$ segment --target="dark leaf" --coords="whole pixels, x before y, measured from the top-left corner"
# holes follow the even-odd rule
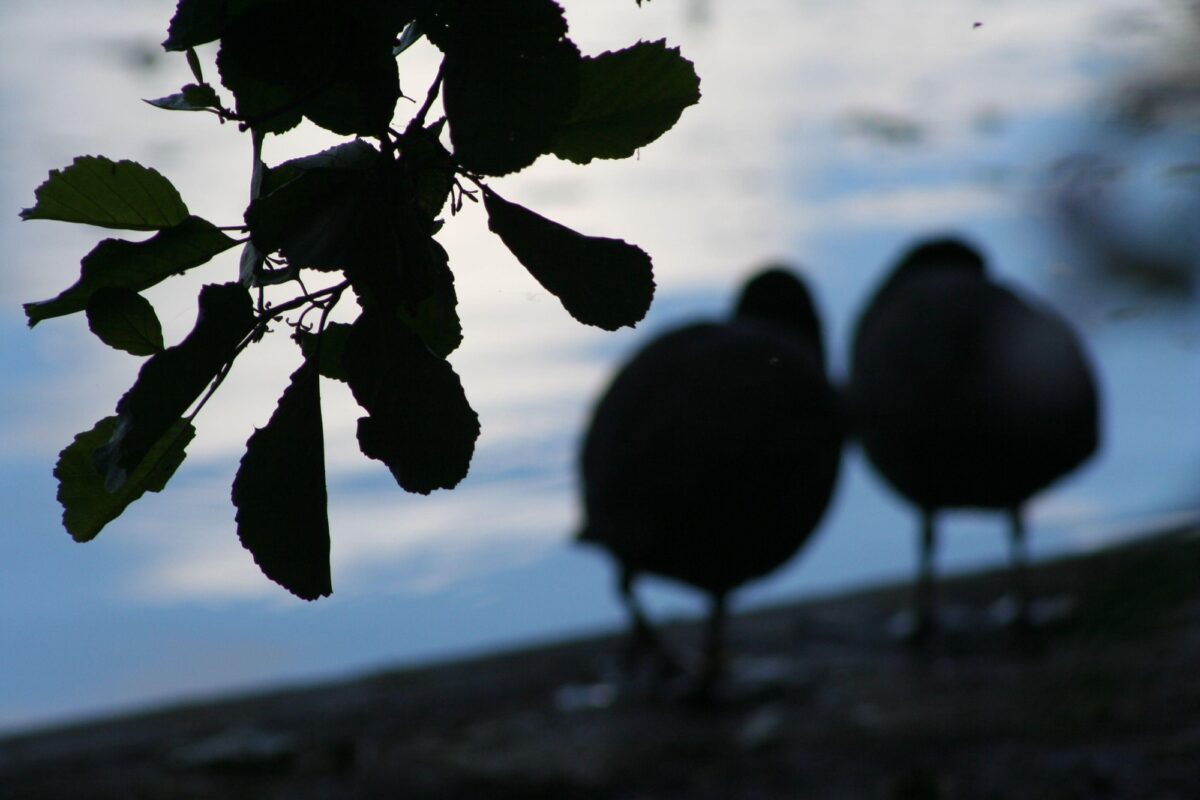
[[[344,360],[348,381],[356,400],[370,415],[359,419],[358,439],[362,453],[387,465],[401,487],[409,491],[426,494],[437,488],[453,488],[467,473],[480,428],[478,418],[467,401],[460,380],[446,360],[437,357],[403,324],[380,313],[364,312],[355,323],[346,345]]]
[[[222,28],[225,22],[225,12],[226,0],[180,0],[168,28],[168,37],[162,44],[164,49],[170,51],[182,51],[220,38]]]
[[[316,359],[320,375],[330,379],[346,382],[347,378],[344,366],[344,354],[347,342],[352,326],[344,323],[330,323],[319,333],[301,332],[299,336],[302,351],[307,359]]]
[[[135,292],[149,288],[170,276],[203,264],[237,243],[210,223],[198,217],[187,217],[182,223],[141,242],[112,239],[104,240],[82,260],[80,280],[53,299],[24,304],[24,309],[31,326],[42,320],[85,310],[94,291],[106,287],[125,288]]]
[[[580,95],[578,103],[570,117],[559,130],[551,151],[557,156],[579,163],[587,163],[594,158],[627,158],[639,148],[655,140],[674,125],[686,107],[700,101],[699,82],[692,63],[680,55],[678,48],[667,48],[664,41],[639,43],[629,48],[582,59],[580,73]]]
[[[651,259],[642,249],[621,240],[586,236],[534,213],[487,190],[484,197],[490,228],[543,287],[559,298],[566,310],[579,321],[609,330],[636,324],[646,314],[653,296],[654,284]]]
[[[255,320],[248,291],[239,282],[204,286],[199,297],[199,314],[194,328],[182,342],[151,357],[143,366],[134,385],[119,401],[116,408],[118,420],[110,440],[95,452],[96,464],[105,477],[105,487],[113,493],[124,485],[156,443],[179,421],[187,410],[232,359],[240,342],[254,328]]]
[[[352,258],[352,252],[366,246],[374,237],[362,230],[377,213],[370,208],[381,205],[379,198],[371,194],[372,182],[371,171],[382,163],[379,152],[361,139],[310,156],[286,162],[266,171],[261,188],[262,196],[252,202],[245,216],[255,246],[263,253],[281,252],[294,268],[343,269]]]
[[[406,300],[398,304],[398,316],[409,328],[415,332],[436,355],[444,358],[456,349],[462,341],[461,323],[457,313],[457,300],[453,275],[448,265],[448,254],[436,240],[427,240],[429,258],[423,263],[426,270],[425,281],[409,284]]]
[[[322,419],[316,359],[309,358],[295,371],[267,425],[251,436],[231,490],[239,538],[265,575],[302,599],[311,600],[332,593],[329,557],[330,549]]]
[[[357,230],[354,249],[347,249],[346,272],[361,306],[402,321],[438,355],[445,356],[457,347],[462,337],[457,311],[457,299],[446,251],[433,237],[434,224],[410,197],[404,199],[381,192],[378,201],[364,203],[356,218]]]
[[[550,0],[479,0],[456,5],[453,11],[434,5],[442,11],[430,15],[426,31],[444,51],[443,99],[456,159],[468,170],[489,175],[503,175],[525,168],[549,150],[560,125],[566,120],[579,98],[579,50],[566,36],[566,23],[560,6]]]
[[[260,195],[268,195],[281,187],[313,170],[326,169],[334,170],[367,171],[379,165],[379,151],[369,143],[361,139],[355,139],[313,154],[289,160],[265,170]]]
[[[294,268],[341,269],[346,267],[347,251],[357,246],[357,233],[362,221],[364,188],[368,177],[358,171],[333,169],[314,169],[265,196],[253,201],[247,209],[245,219],[255,246],[262,253],[280,252]]]
[[[103,287],[92,294],[86,309],[86,313],[89,327],[96,336],[111,347],[140,356],[149,356],[162,350],[164,346],[161,326],[153,308],[147,300],[135,292],[128,289],[115,287]]]
[[[214,88],[207,84],[188,84],[178,93],[155,99],[144,101],[151,105],[168,110],[199,111],[220,107],[220,100]]]
[[[453,160],[439,140],[444,124],[444,119],[428,127],[408,132],[400,139],[401,158],[400,169],[405,181],[404,191],[414,198],[417,205],[431,220],[440,214],[449,196],[455,180]]]
[[[22,210],[21,219],[45,219],[89,224],[109,228],[137,230],[159,230],[176,226],[188,217],[188,210],[174,186],[157,171],[128,160],[115,161],[99,156],[79,156],[64,170],[51,170],[48,179],[35,190],[35,207]]]
[[[330,0],[292,0],[285,4],[276,4],[254,9],[225,24],[216,62],[224,84],[235,96],[238,114],[258,132],[282,132],[294,126],[302,116],[337,134],[381,136],[386,130],[400,95],[397,69],[392,50],[396,36],[411,19],[407,3],[394,0],[357,0],[352,9]]]
[[[165,50],[172,51],[188,50],[194,47],[220,38],[226,25],[256,7],[278,2],[278,0],[179,0],[175,13],[169,24],[168,37],[162,44]],[[203,80],[197,75],[198,82]]]
[[[203,75],[201,64],[198,56],[193,46],[186,49],[185,59],[197,83],[202,85],[206,85]]]
[[[54,472],[59,484],[57,498],[64,510],[63,525],[76,541],[89,542],[110,522],[147,491],[160,492],[185,458],[185,449],[195,435],[192,425],[182,419],[170,427],[150,449],[140,465],[120,488],[110,493],[105,489],[104,478],[95,465],[93,452],[110,439],[116,429],[118,418],[114,416],[103,419],[92,429],[75,437],[74,441],[60,453]]]

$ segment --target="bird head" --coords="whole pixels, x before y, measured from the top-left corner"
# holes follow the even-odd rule
[[[815,346],[819,355],[824,353],[820,323],[812,297],[804,282],[790,269],[782,265],[772,265],[759,271],[744,284],[735,307],[734,318],[741,320],[751,319],[763,321],[789,329]]]

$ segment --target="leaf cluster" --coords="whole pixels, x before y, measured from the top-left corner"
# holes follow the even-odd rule
[[[622,240],[584,235],[501,196],[489,183],[550,155],[578,163],[627,157],[665,133],[700,95],[693,65],[660,40],[587,57],[571,40],[563,10],[552,0],[357,0],[352,6],[332,0],[179,0],[163,47],[185,54],[195,82],[149,103],[164,110],[208,113],[249,133],[255,159],[243,220],[223,227],[191,214],[177,189],[158,171],[134,162],[87,155],[50,174],[21,216],[151,233],[142,240],[106,238],[81,260],[79,279],[53,298],[24,305],[29,324],[82,311],[101,342],[147,360],[114,411],[61,452],[56,470],[65,528],[79,541],[89,540],[147,491],[161,491],[185,458],[195,416],[221,384],[239,354],[283,323],[299,346],[298,365],[265,426],[252,434],[232,486],[238,536],[267,577],[309,600],[332,592],[320,377],[345,383],[364,412],[356,428],[360,450],[385,465],[402,488],[418,494],[455,486],[467,473],[480,425],[447,358],[463,340],[450,256],[435,237],[447,219],[480,199],[489,227],[542,286],[578,321],[610,330],[635,324],[644,316],[654,292],[651,260],[643,250]],[[241,245],[238,279],[202,287],[194,329],[181,341],[169,346],[145,290]],[[441,66],[419,109],[396,128],[402,54],[424,38],[441,52]],[[348,138],[332,148],[271,166],[262,157],[269,136],[285,134],[303,119]],[[219,86],[207,82],[197,47],[213,42]],[[329,315],[345,295],[357,301],[353,323],[332,322]],[[294,286],[298,292],[282,302],[266,303],[264,292]],[[427,120],[440,95],[444,116]]]

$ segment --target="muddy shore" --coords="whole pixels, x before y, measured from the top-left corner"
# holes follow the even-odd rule
[[[887,800],[1149,798],[1200,798],[1200,528],[1161,532],[1130,545],[1039,565],[1030,573],[1042,620],[1034,635],[1016,642],[1002,622],[1005,575],[993,572],[962,576],[944,585],[948,630],[932,653],[920,657],[898,643],[888,630],[909,597],[906,586],[888,587],[735,616],[730,633],[733,679],[722,702],[707,710],[621,691],[610,678],[619,639],[602,637],[317,686],[189,705],[0,739],[0,798],[558,798],[883,798]],[[697,637],[693,625],[671,626],[669,640],[685,650]]]

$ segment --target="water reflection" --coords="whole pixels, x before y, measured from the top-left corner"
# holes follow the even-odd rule
[[[142,160],[170,176],[198,215],[229,223],[242,215],[250,156],[247,138],[208,119],[158,111],[137,99],[167,94],[189,79],[181,57],[146,70],[118,53],[125,43],[160,42],[169,8],[150,0],[51,0],[2,6],[0,102],[4,112],[0,234],[8,247],[0,310],[6,390],[0,395],[6,524],[0,543],[0,658],[6,681],[0,692],[0,725],[248,683],[297,678],[618,624],[603,565],[565,547],[577,517],[570,474],[586,410],[616,364],[648,337],[688,317],[718,314],[743,265],[776,257],[805,263],[827,309],[834,373],[843,373],[850,318],[892,254],[918,231],[955,228],[986,243],[1006,275],[1056,299],[1077,297],[1084,260],[1063,252],[1038,219],[1046,166],[1077,150],[1095,95],[1158,51],[1162,36],[1177,28],[1175,7],[1130,0],[987,3],[928,2],[917,10],[878,0],[835,5],[783,0],[696,3],[567,3],[573,36],[586,53],[665,35],[698,64],[704,98],[668,136],[628,161],[579,168],[550,160],[504,182],[504,194],[589,234],[627,237],[654,255],[660,290],[650,317],[637,330],[611,335],[577,326],[515,263],[471,208],[442,235],[458,279],[466,342],[453,359],[484,428],[471,476],[459,491],[420,498],[398,494],[389,476],[355,452],[353,399],[337,385],[325,392],[336,593],[332,601],[302,607],[260,576],[235,538],[227,490],[246,438],[267,416],[295,361],[285,343],[251,352],[202,416],[189,460],[166,495],[146,498],[90,546],[74,546],[60,529],[50,470],[60,447],[111,410],[138,364],[91,341],[80,321],[61,320],[26,331],[19,303],[53,295],[76,276],[78,260],[96,241],[95,231],[15,221],[47,171],[84,152]],[[1195,496],[1196,322],[1176,314],[1111,319],[1112,302],[1092,308],[1063,303],[1087,335],[1104,377],[1113,431],[1103,457],[1030,509],[1036,555],[1092,545],[1113,535],[1112,520],[1175,509]],[[850,453],[837,499],[802,565],[746,592],[752,602],[810,593],[909,572],[909,519]],[[227,259],[151,293],[170,341],[191,329],[197,285],[236,275],[236,263]],[[944,557],[948,569],[1002,559],[1001,537],[965,533],[993,523],[963,516]],[[329,145],[329,136],[309,128],[267,152],[272,163]],[[655,614],[695,609],[688,599],[661,588],[648,598]],[[875,135],[879,121],[911,121],[921,133],[913,142]],[[422,86],[434,66],[434,53],[413,48],[411,86]]]

